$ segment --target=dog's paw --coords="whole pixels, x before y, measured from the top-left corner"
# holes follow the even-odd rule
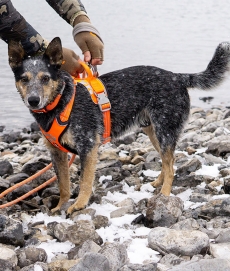
[[[156,180],[150,183],[153,187],[157,187],[156,188],[161,186],[163,183],[163,182],[158,179],[156,179]]]
[[[171,191],[171,187],[165,187],[163,186],[160,192],[162,195],[166,196],[170,196]]]
[[[75,211],[77,211],[85,208],[87,206],[84,204],[78,204],[76,201],[76,203],[70,206],[67,211],[67,214],[70,215]]]
[[[60,212],[60,207],[58,206],[52,209],[51,210],[51,214],[56,214],[54,213]]]

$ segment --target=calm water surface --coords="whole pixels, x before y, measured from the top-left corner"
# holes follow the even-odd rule
[[[99,69],[100,74],[126,67],[136,65],[152,65],[175,72],[188,73],[200,72],[205,69],[219,43],[223,41],[230,41],[230,0],[185,0],[181,1],[175,0],[166,1],[152,0],[135,1],[131,0],[102,0],[98,1],[88,0],[82,0],[94,25],[99,29],[105,44],[105,62]],[[71,33],[72,28],[54,12],[50,6],[44,0],[12,0],[15,6],[40,34],[50,40],[56,36],[61,37],[64,46],[75,50],[77,54],[82,54],[73,41]],[[7,55],[7,47],[4,42],[0,41],[1,62],[0,69],[1,78],[0,83],[1,102],[0,111],[0,125],[5,125],[9,130],[28,126],[33,120],[16,90],[12,73],[8,66]],[[214,91],[205,92],[197,90],[190,91],[192,105],[201,106],[206,108],[215,105],[230,106],[230,78],[223,85]],[[199,98],[209,96],[215,97],[210,103],[205,103]]]

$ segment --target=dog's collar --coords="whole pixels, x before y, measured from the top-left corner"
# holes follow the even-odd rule
[[[65,86],[65,82],[63,80],[63,85],[61,90],[59,94],[55,97],[54,101],[49,104],[45,107],[41,109],[36,110],[32,110],[33,112],[38,113],[47,113],[47,112],[52,110],[56,107],[59,102],[64,90]]]

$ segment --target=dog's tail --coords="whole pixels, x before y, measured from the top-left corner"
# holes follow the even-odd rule
[[[225,77],[225,73],[230,70],[230,43],[228,42],[224,42],[220,43],[216,50],[212,59],[208,65],[205,71],[199,73],[186,75],[188,76],[186,82],[187,87],[194,88],[198,88],[204,90],[210,89],[215,87],[221,84],[223,81]]]

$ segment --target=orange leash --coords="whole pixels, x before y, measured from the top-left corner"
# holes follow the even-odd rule
[[[37,187],[29,192],[18,198],[12,201],[2,205],[0,205],[0,209],[2,209],[13,205],[28,197],[38,191],[47,186],[53,182],[57,179],[57,176],[53,176],[53,177]],[[50,164],[32,176],[21,182],[9,188],[0,194],[0,198],[4,197],[5,195],[14,190],[29,182],[33,180],[52,167],[52,163],[50,163]],[[74,154],[73,154],[69,162],[69,167],[73,162],[74,160],[76,155]]]

